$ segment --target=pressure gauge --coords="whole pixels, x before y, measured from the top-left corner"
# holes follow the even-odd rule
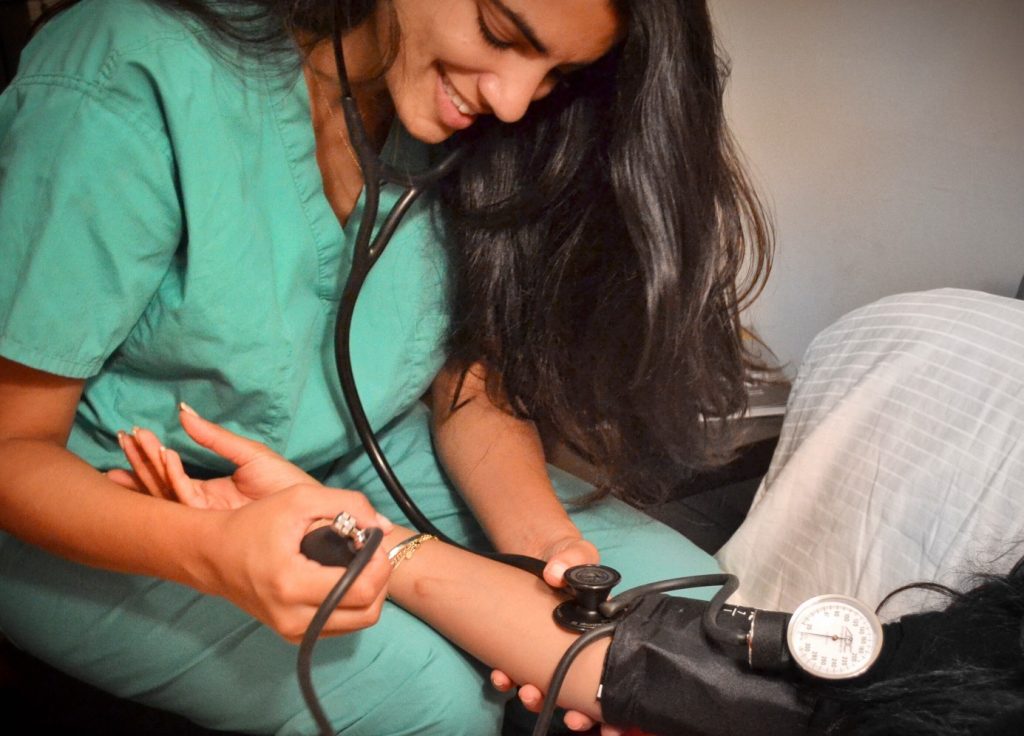
[[[827,679],[841,679],[852,678],[864,673],[874,664],[881,650],[883,635],[881,623],[873,611],[857,599],[837,594],[818,596],[805,601],[793,613],[787,628],[787,641],[792,658],[804,670],[814,676]]]

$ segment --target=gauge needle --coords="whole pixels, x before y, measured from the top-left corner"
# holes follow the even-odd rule
[[[848,641],[852,640],[852,635],[848,633],[843,635],[818,633],[814,632],[808,632],[800,632],[803,636],[813,636],[831,639],[834,641]]]

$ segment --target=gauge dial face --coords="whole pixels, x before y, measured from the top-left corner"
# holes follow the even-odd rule
[[[855,677],[865,672],[877,659],[882,647],[882,626],[872,610],[856,599],[840,595],[823,595],[804,601],[791,616],[787,631],[787,640],[792,657],[799,666],[810,674],[824,679],[843,679]]]

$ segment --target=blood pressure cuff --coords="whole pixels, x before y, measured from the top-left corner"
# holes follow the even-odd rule
[[[701,617],[708,603],[684,598],[649,594],[628,611],[619,622],[607,655],[602,681],[601,705],[605,722],[616,726],[633,727],[662,736],[690,735],[719,736],[758,733],[779,735],[806,733],[813,702],[783,676],[751,672],[745,663],[725,655],[702,631]]]

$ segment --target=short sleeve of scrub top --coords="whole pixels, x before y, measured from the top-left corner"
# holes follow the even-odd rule
[[[308,92],[296,59],[262,63],[239,57],[203,38],[195,25],[140,0],[84,0],[45,26],[24,52],[17,79],[0,99],[0,355],[34,368],[87,381],[68,447],[98,468],[123,465],[115,432],[137,425],[151,427],[182,452],[187,466],[218,474],[228,470],[223,461],[188,441],[177,424],[177,406],[182,400],[234,431],[259,439],[309,470],[325,467],[358,444],[341,401],[334,360],[334,321],[363,201],[343,229],[323,193],[310,117]],[[354,368],[368,417],[378,429],[418,400],[443,362],[442,340],[446,325],[444,254],[425,203],[411,210],[363,288],[353,327]],[[394,130],[384,152],[398,165],[416,166],[426,153],[423,146]],[[384,194],[383,213],[398,194]]]

